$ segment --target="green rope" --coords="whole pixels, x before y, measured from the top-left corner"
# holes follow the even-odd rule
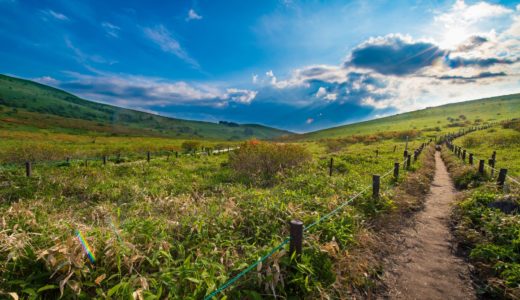
[[[280,244],[274,248],[267,254],[262,257],[231,279],[229,280],[224,284],[204,298],[204,300],[208,300],[213,298],[214,297],[219,293],[245,275],[254,268],[260,263],[264,261],[284,246],[290,241],[290,237],[286,239]]]

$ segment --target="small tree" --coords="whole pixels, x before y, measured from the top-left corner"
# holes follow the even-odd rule
[[[181,148],[186,152],[192,152],[197,150],[200,144],[200,142],[196,141],[186,141],[182,143]]]

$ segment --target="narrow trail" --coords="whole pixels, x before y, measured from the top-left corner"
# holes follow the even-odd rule
[[[453,253],[453,249],[451,241],[452,237],[449,227],[449,220],[451,209],[451,205],[455,199],[455,188],[438,151],[435,155],[436,167],[435,175],[430,192],[425,201],[425,208],[416,215],[415,226],[405,229],[398,237],[399,251],[394,257],[390,257],[390,265],[385,275],[384,281],[388,288],[387,297],[391,299],[476,299],[472,285],[467,264]]]

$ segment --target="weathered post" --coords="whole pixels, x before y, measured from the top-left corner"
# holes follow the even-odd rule
[[[178,157],[178,151],[175,151],[175,155],[177,159]]]
[[[375,199],[379,199],[380,193],[380,176],[378,175],[373,175],[373,182],[372,186],[373,192],[373,198]]]
[[[395,154],[396,151],[396,147],[398,146],[394,145],[393,153],[394,152]]]
[[[375,150],[376,154],[376,158],[377,158],[379,154],[379,150],[377,149]]]
[[[494,173],[495,162],[491,157],[488,161],[488,165],[490,166],[491,170],[491,177],[493,177]]]
[[[399,173],[399,162],[395,162],[394,165],[394,170],[393,174],[396,180],[398,179]]]
[[[107,161],[107,157],[105,154],[103,157],[103,165],[106,165]]]
[[[496,159],[496,151],[493,151],[492,156],[493,157],[491,157],[494,162]]]
[[[471,152],[469,155],[469,164],[472,165],[473,165],[473,155]]]
[[[26,161],[25,164],[26,173],[26,177],[31,177],[32,173],[32,166],[30,161]]]
[[[507,173],[507,169],[502,168],[499,172],[497,183],[499,186],[503,186],[505,182]]]
[[[150,151],[148,151],[147,154],[147,162],[150,162],[151,156]]]
[[[70,164],[70,157],[67,157],[66,159],[66,163],[69,164]]]
[[[407,170],[410,170],[411,160],[411,154],[408,154],[407,158],[407,162],[406,166]]]
[[[462,159],[465,163],[466,155],[466,150],[464,149],[462,153]]]
[[[484,173],[484,168],[485,160],[479,160],[479,165],[478,172],[483,175]]]
[[[331,157],[329,165],[329,176],[332,176],[333,168],[333,158]]]
[[[297,256],[300,256],[302,252],[303,232],[303,223],[299,220],[291,220],[290,223],[290,240],[289,255],[292,256],[295,252]]]
[[[84,164],[85,167],[88,167],[88,159],[85,159]]]

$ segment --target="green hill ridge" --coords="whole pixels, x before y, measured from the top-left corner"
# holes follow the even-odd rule
[[[28,80],[21,79],[0,74],[0,128],[16,130],[46,129],[55,132],[60,132],[84,134],[88,133],[116,135],[149,136],[159,136],[179,138],[190,138],[232,140],[240,140],[252,138],[269,139],[289,134],[291,132],[255,124],[238,124],[230,122],[215,123],[171,118],[90,101],[78,97],[62,90]]]

